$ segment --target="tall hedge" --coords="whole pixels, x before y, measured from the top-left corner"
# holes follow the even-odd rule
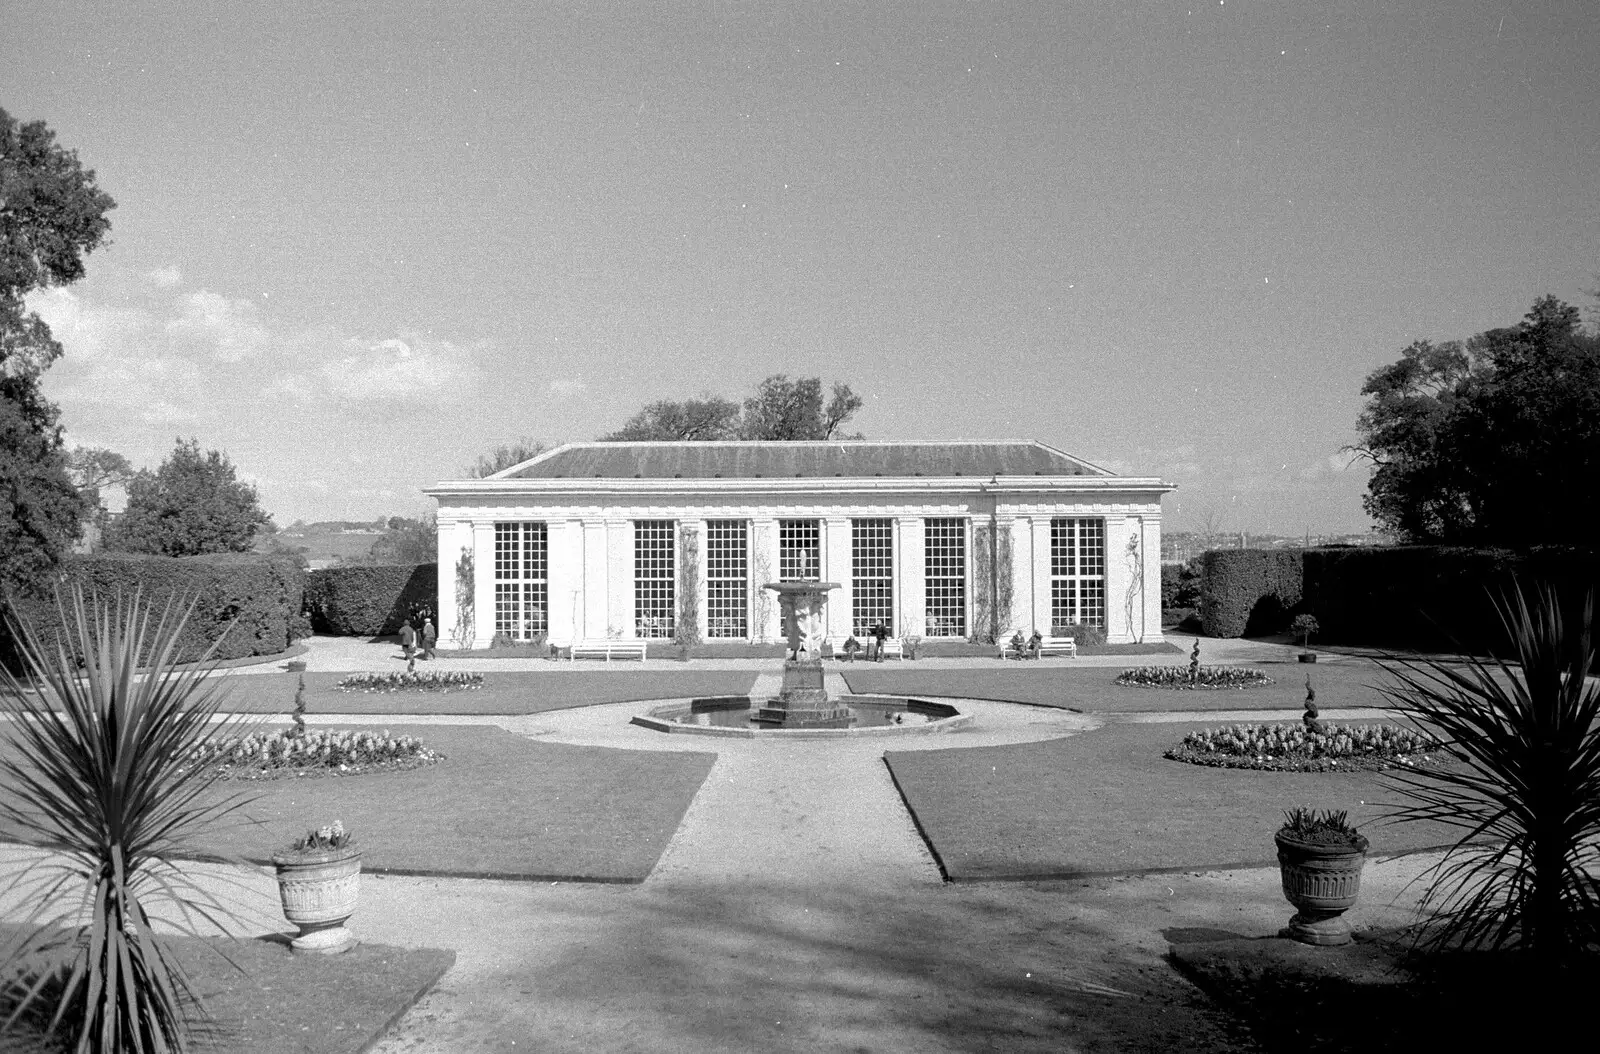
[[[1280,622],[1286,623],[1285,614],[1300,604],[1304,587],[1302,552],[1297,550],[1252,549],[1209,550],[1202,559],[1203,579],[1200,594],[1200,615],[1204,632],[1211,637],[1237,637],[1250,633],[1278,631]]]
[[[157,617],[172,598],[194,599],[195,605],[178,645],[179,661],[197,660],[215,641],[222,640],[215,657],[225,659],[282,653],[293,640],[302,605],[305,573],[292,559],[245,553],[176,557],[126,553],[72,554],[61,563],[57,576],[64,602],[70,604],[70,587],[77,582],[87,597],[96,593],[103,598],[140,596],[152,604]],[[53,639],[62,622],[54,593],[39,597],[14,597],[11,610],[47,640]],[[5,630],[0,648],[10,658],[9,630]]]
[[[1280,550],[1220,550],[1205,554],[1201,615],[1205,633],[1220,637],[1281,631],[1295,612],[1310,612],[1320,622],[1319,641],[1405,650],[1456,650],[1503,653],[1508,643],[1491,597],[1504,595],[1515,585],[1554,585],[1568,615],[1575,618],[1586,592],[1600,589],[1600,552],[1563,547],[1541,547],[1523,551],[1434,546],[1405,546]]]
[[[357,565],[333,567],[310,572],[307,577],[306,604],[311,613],[312,624],[317,632],[341,636],[378,636],[397,632],[405,617],[422,610],[437,618],[437,562],[417,565]]]

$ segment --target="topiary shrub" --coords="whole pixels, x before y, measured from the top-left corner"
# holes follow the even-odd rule
[[[305,591],[306,603],[317,632],[340,636],[380,636],[397,632],[404,620],[418,610],[437,611],[437,563],[414,565],[349,565],[308,572]]]
[[[174,598],[195,599],[196,605],[179,638],[173,662],[194,662],[220,639],[214,658],[223,660],[281,653],[291,644],[303,603],[305,572],[288,557],[233,553],[184,557],[108,552],[68,556],[61,564],[57,578],[64,585],[80,585],[86,595],[132,598],[136,592],[158,613]],[[60,636],[60,615],[53,598],[15,597],[10,600],[12,611],[32,624],[47,644]],[[10,656],[9,630],[0,627],[0,653]]]
[[[1239,637],[1247,633],[1272,633],[1287,625],[1288,613],[1301,603],[1304,590],[1304,552],[1300,550],[1237,549],[1208,551],[1202,558],[1203,573],[1200,594],[1200,614],[1204,632],[1211,637]]]

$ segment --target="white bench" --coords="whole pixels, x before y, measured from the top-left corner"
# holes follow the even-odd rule
[[[603,659],[609,662],[612,658],[645,660],[646,656],[647,642],[642,639],[594,639],[574,642],[569,649],[570,660],[587,659]]]
[[[904,660],[903,647],[901,640],[897,638],[888,638],[883,641],[882,648],[882,657]]]
[[[1045,637],[1040,640],[1039,657],[1063,654],[1073,658],[1077,658],[1077,649],[1074,637]],[[1027,639],[1025,635],[1023,652],[1019,654],[1012,646],[1012,640],[1015,635],[1015,631],[996,637],[997,657],[1002,660],[1023,658],[1027,656]]]

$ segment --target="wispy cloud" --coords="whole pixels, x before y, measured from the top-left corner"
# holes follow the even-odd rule
[[[549,381],[548,391],[553,395],[564,398],[571,397],[581,394],[589,389],[585,381],[574,378],[566,378]]]

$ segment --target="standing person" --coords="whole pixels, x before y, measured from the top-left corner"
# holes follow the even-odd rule
[[[400,632],[400,640],[405,658],[410,665],[414,655],[416,640],[416,632],[407,618],[403,623]]]
[[[872,627],[870,632],[876,642],[875,653],[875,660],[882,663],[884,644],[890,632],[881,620]]]
[[[436,658],[434,651],[437,638],[436,630],[430,618],[426,618],[421,634],[422,659],[429,660]]]

